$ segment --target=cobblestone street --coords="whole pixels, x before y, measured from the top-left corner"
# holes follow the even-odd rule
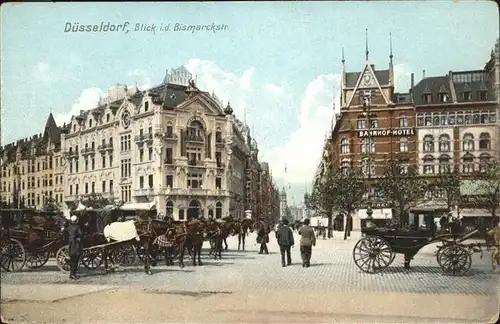
[[[453,318],[466,321],[481,318],[487,321],[498,306],[497,298],[499,275],[491,272],[489,252],[482,258],[475,254],[470,274],[464,277],[450,277],[442,274],[433,255],[434,250],[432,246],[425,247],[415,258],[409,271],[404,270],[402,256],[398,256],[392,266],[382,273],[373,275],[363,273],[357,269],[352,259],[352,249],[359,236],[357,232],[347,241],[343,240],[340,233],[335,233],[335,238],[328,240],[319,239],[313,253],[311,268],[301,268],[298,245],[292,249],[293,266],[282,268],[276,242],[272,237],[268,255],[259,255],[253,234],[247,240],[247,252],[238,252],[236,238],[228,239],[229,251],[223,254],[223,261],[215,261],[204,255],[202,268],[189,266],[181,270],[178,266],[168,267],[162,264],[154,268],[153,276],[145,275],[141,266],[122,268],[115,273],[106,275],[99,272],[82,271],[82,278],[76,283],[82,290],[76,289],[74,294],[82,293],[85,286],[107,288],[125,288],[138,289],[142,292],[186,298],[216,295],[218,299],[223,299],[233,303],[237,301],[248,304],[248,298],[238,300],[238,296],[262,295],[267,297],[274,296],[274,301],[291,296],[298,296],[289,302],[292,308],[307,295],[310,300],[318,299],[325,304],[311,304],[314,311],[333,311],[332,306],[324,299],[337,303],[331,298],[344,298],[345,306],[337,311],[349,313],[349,309],[357,316],[364,314],[394,316],[385,311],[375,314],[373,308],[367,313],[357,308],[357,299],[384,293],[380,299],[390,306],[392,297],[395,303],[401,303],[400,296],[413,296],[411,301],[402,306],[395,307],[398,311],[420,309],[421,315],[427,304],[437,308],[442,303],[448,303],[455,298],[453,303],[457,308],[456,314],[444,307],[444,313],[436,313],[435,317]],[[24,270],[20,273],[2,273],[2,300],[47,300],[40,294],[51,294],[50,287],[60,287],[61,294],[67,284],[74,286],[75,282],[70,282],[66,274],[60,273],[52,262],[39,270]],[[42,284],[51,285],[42,293],[33,288]],[[31,287],[29,293],[22,287]],[[378,297],[371,297],[371,304]],[[8,309],[16,303],[8,303]],[[70,293],[59,298],[67,298]],[[461,307],[455,303],[465,303]]]

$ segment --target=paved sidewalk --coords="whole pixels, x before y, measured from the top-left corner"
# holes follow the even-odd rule
[[[52,302],[74,297],[100,292],[113,289],[113,286],[99,285],[66,284],[53,285],[44,284],[22,285],[1,284],[1,301],[4,302],[25,301]]]

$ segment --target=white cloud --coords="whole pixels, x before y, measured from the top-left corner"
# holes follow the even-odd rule
[[[32,73],[32,75],[35,80],[42,83],[46,85],[49,85],[54,81],[55,77],[54,73],[51,68],[49,64],[45,62],[40,62],[33,68]]]
[[[404,64],[396,64],[394,67],[395,91],[397,92],[404,93],[408,92],[411,85],[411,74],[413,70],[411,66]]]
[[[336,96],[335,100],[337,108],[339,105],[340,97],[339,95],[340,75],[327,74],[329,75],[320,75],[307,86],[300,105],[299,126],[283,144],[275,149],[268,155],[268,159],[271,165],[276,167],[273,176],[283,179],[292,184],[302,185],[311,182],[316,170],[319,159],[322,153],[325,137],[331,126],[333,113],[332,100],[333,92]],[[284,167],[286,163],[286,174]]]
[[[283,84],[278,85],[271,83],[266,83],[263,87],[265,91],[266,91],[276,96],[279,96],[283,94],[285,88]]]
[[[137,84],[138,89],[142,91],[152,87],[154,86],[152,83],[150,78],[145,71],[138,69],[133,70],[128,72],[128,76],[135,77],[136,79],[135,81]]]
[[[87,110],[92,109],[97,107],[100,99],[105,96],[104,92],[98,88],[89,88],[83,90],[76,102],[72,105],[71,110],[67,113],[59,114],[55,116],[55,120],[58,125],[63,125],[64,123],[68,123],[73,115],[78,115],[81,110]]]

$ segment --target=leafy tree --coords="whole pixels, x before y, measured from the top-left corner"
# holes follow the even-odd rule
[[[406,170],[402,167],[398,161],[392,160],[385,167],[383,178],[379,183],[380,193],[381,197],[392,204],[393,212],[393,223],[396,225],[401,225],[401,217],[409,206],[414,202],[423,197],[427,188],[427,182],[419,176],[418,169],[416,166],[408,166]]]
[[[350,223],[352,219],[352,214],[360,207],[363,202],[362,196],[367,192],[367,185],[359,169],[351,168],[346,168],[341,170],[337,170],[334,174],[333,178],[334,185],[331,189],[335,207],[343,211],[347,214],[347,220],[344,227],[345,228],[344,239],[347,239],[348,232],[350,232]]]
[[[328,238],[332,237],[333,211],[336,205],[336,201],[334,195],[337,190],[336,187],[337,185],[333,169],[325,166],[319,177],[316,178],[313,188],[308,200],[308,209],[316,211],[320,215],[328,217]]]
[[[80,201],[84,206],[93,208],[94,209],[100,209],[106,207],[104,206],[113,205],[120,205],[123,203],[116,202],[112,199],[105,198],[100,194],[93,193],[88,195],[87,195]]]
[[[461,183],[460,174],[456,171],[449,171],[440,174],[438,179],[432,184],[434,191],[439,191],[446,203],[449,210],[453,209],[455,205],[456,206],[461,204],[461,196],[460,187]]]
[[[482,174],[478,183],[476,201],[483,206],[488,209],[491,213],[492,217],[496,217],[497,210],[500,210],[500,162],[496,161],[491,161],[485,168]]]
[[[57,203],[53,197],[50,197],[46,199],[45,202],[43,209],[46,211],[53,211],[57,212],[61,211],[61,206]]]

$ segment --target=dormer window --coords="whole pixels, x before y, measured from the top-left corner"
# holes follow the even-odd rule
[[[440,93],[439,96],[439,101],[442,102],[447,102],[448,100],[448,94],[444,93]]]
[[[149,102],[145,102],[144,106],[144,110],[146,113],[149,109]]]
[[[92,126],[92,119],[90,119],[89,122],[89,128],[93,127]]]
[[[109,122],[110,120],[110,115],[108,112],[106,115],[106,122]]]
[[[422,97],[423,97],[424,104],[425,103],[432,103],[432,94],[430,93],[424,93]]]
[[[487,99],[487,91],[482,90],[477,92],[477,96],[479,101],[486,101]]]
[[[471,95],[470,91],[465,91],[462,93],[462,97],[464,101],[472,100],[471,99]]]

